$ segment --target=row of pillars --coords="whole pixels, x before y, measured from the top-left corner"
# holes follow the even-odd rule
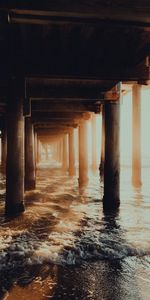
[[[23,104],[23,97],[17,97],[13,92],[11,96],[11,101],[8,101],[7,110],[7,139],[6,136],[6,131],[5,126],[2,135],[2,164],[6,163],[6,214],[11,215],[24,211],[24,190],[35,189],[36,168],[36,164],[39,160],[39,156],[37,135],[34,131],[30,117],[25,117],[25,129],[24,127]],[[106,101],[102,111],[102,146],[101,157],[100,172],[104,174],[104,194],[103,201],[105,209],[113,209],[119,206],[120,200],[120,152],[119,141],[120,135],[119,131],[120,127],[120,104],[113,101]],[[132,175],[134,183],[141,183],[140,173],[141,171],[140,152],[140,86],[136,84],[133,88],[133,177]],[[88,168],[88,159],[87,128],[86,120],[79,125],[79,184],[87,180]],[[75,169],[74,135],[73,130],[69,133],[69,171],[70,175],[75,175]],[[67,155],[67,150],[66,145],[68,137],[64,136],[63,143],[63,168],[66,169]],[[92,163],[96,165],[96,161],[94,161],[96,157],[96,144],[95,135],[93,134],[92,148],[94,154]],[[96,126],[95,119],[93,119],[92,126],[94,133],[96,130]]]
[[[62,168],[64,172],[69,172],[67,173],[71,176],[75,176],[76,174],[76,167],[77,149],[79,154],[79,183],[84,183],[88,181],[88,122],[84,120],[80,122],[78,133],[79,138],[77,143],[76,145],[77,140],[75,137],[75,129],[70,129],[68,135],[66,132],[53,146],[53,151],[54,155],[53,158],[58,161],[62,164]],[[96,149],[95,148],[92,157],[92,159],[95,154]],[[93,132],[93,136],[95,136],[97,132]],[[93,120],[96,121],[96,119],[94,116]],[[79,150],[77,147],[79,143]],[[92,160],[92,167],[93,165],[93,158]],[[95,169],[96,167],[96,162],[95,164]],[[95,162],[95,158],[94,156],[94,160]]]
[[[76,165],[75,148],[75,134],[74,129],[71,129],[69,133],[68,138],[66,133],[63,137],[63,143],[62,160],[62,167],[65,172],[68,170],[70,176],[72,176],[76,175],[76,168],[75,163]],[[69,148],[69,167],[68,166],[68,148]],[[66,147],[68,146],[68,145],[69,143],[69,147]]]

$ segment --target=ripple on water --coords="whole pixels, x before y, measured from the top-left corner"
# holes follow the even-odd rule
[[[128,272],[131,274],[134,267],[137,268],[136,275],[139,280],[146,282],[150,264],[149,257],[150,253],[149,240],[149,233],[150,223],[148,215],[150,206],[147,196],[144,200],[144,191],[139,191],[134,194],[132,187],[127,182],[127,190],[124,188],[122,192],[122,203],[120,213],[113,215],[104,215],[102,208],[102,186],[97,177],[91,177],[88,186],[83,189],[78,188],[77,180],[69,178],[66,176],[50,176],[50,171],[45,169],[39,171],[37,189],[33,192],[26,193],[26,204],[27,208],[25,213],[15,219],[7,220],[3,217],[3,208],[1,203],[0,252],[0,273],[2,277],[2,284],[8,288],[10,277],[14,278],[13,283],[18,282],[20,274],[24,274],[26,270],[30,270],[34,266],[48,264],[55,266],[80,266],[100,261],[121,262],[124,269],[126,260],[128,264]],[[28,275],[26,283],[31,280],[32,283],[33,278]],[[144,270],[141,275],[137,270]],[[5,278],[9,278],[7,284]]]

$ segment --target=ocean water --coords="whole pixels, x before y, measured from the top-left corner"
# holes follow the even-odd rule
[[[88,299],[95,300],[128,300],[132,299],[139,300],[150,300],[150,168],[145,166],[142,170],[142,188],[134,188],[131,183],[131,167],[121,167],[121,205],[119,211],[112,214],[104,214],[102,205],[103,189],[103,182],[98,173],[89,172],[89,181],[87,185],[79,188],[77,176],[71,177],[63,173],[59,165],[45,165],[39,167],[37,174],[37,185],[36,190],[25,193],[26,212],[15,219],[7,219],[4,215],[5,179],[2,173],[0,179],[0,299],[15,300],[33,299],[38,300],[52,299],[73,300],[84,300]]]

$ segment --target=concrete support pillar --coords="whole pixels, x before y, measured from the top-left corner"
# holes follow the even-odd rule
[[[59,141],[58,146],[58,160],[61,164],[62,163],[63,157],[63,142],[62,137]]]
[[[1,152],[2,150],[1,155],[1,164],[3,169],[5,170],[6,166],[7,152],[7,132],[6,121],[2,129],[2,133],[1,144]]]
[[[63,138],[61,138],[61,162],[63,165]]]
[[[59,141],[57,141],[56,146],[56,160],[58,163],[59,159]]]
[[[37,162],[37,142],[38,144],[37,139],[37,133],[38,132],[34,131],[34,145],[35,155],[34,153],[35,159],[35,165]]]
[[[79,129],[79,185],[86,184],[88,181],[88,142],[87,125],[87,121],[84,121],[80,124]]]
[[[71,129],[69,133],[69,174],[70,176],[74,176],[76,174],[75,163],[75,142],[74,129]]]
[[[35,171],[37,167],[37,133],[38,132],[34,131],[34,151],[35,165]]]
[[[103,205],[104,209],[108,210],[112,210],[118,207],[119,207],[120,201],[120,136],[119,132],[120,126],[120,103],[114,103],[110,101],[108,101],[105,105],[105,153],[104,176],[104,190]]]
[[[53,148],[53,159],[56,160],[57,160],[57,147],[56,143],[54,143]]]
[[[141,85],[135,84],[132,89],[132,181],[133,185],[138,187],[141,186]]]
[[[57,160],[57,146],[56,141],[53,146],[53,159],[56,160]]]
[[[46,143],[44,149],[45,147],[45,158],[47,162],[49,158],[48,153],[48,145]]]
[[[35,166],[34,149],[34,136],[33,125],[30,117],[26,117],[25,120],[25,190],[31,190],[35,188]]]
[[[61,153],[60,144],[60,140],[58,141],[57,150],[57,154],[58,156],[57,161],[60,162]]]
[[[68,168],[68,138],[66,133],[63,137],[63,162],[62,167],[64,172],[65,171],[66,172]]]
[[[95,171],[96,171],[97,167],[97,148],[96,133],[96,116],[94,113],[92,116],[92,170]]]
[[[41,143],[39,138],[38,137],[37,135],[37,163],[40,163],[41,159]]]
[[[8,99],[7,110],[8,108],[7,115],[7,152],[6,175],[6,205],[5,207],[7,215],[12,215],[17,214],[24,211],[24,153],[24,128],[23,105],[23,100],[20,95],[16,97],[16,92],[16,88],[13,83],[10,89],[10,97],[12,97]]]
[[[100,174],[102,177],[104,173],[104,169],[105,153],[105,107],[103,104],[102,109],[102,123],[101,138],[101,153],[100,160],[100,164],[99,171],[100,169]]]

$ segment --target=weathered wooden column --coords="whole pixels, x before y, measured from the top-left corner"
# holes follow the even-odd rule
[[[5,207],[7,215],[12,215],[17,214],[24,211],[24,127],[23,106],[23,102],[22,91],[20,83],[15,79],[10,83],[9,90],[9,96],[7,106],[7,152],[6,175],[6,205]]]
[[[71,129],[69,132],[69,174],[70,176],[74,176],[76,174],[75,163],[75,142],[74,129]]]
[[[92,116],[92,169],[94,172],[97,168],[97,148],[96,133],[96,117],[94,113]]]
[[[84,184],[88,182],[88,143],[87,126],[87,121],[83,120],[79,126],[79,185],[80,185]]]
[[[115,208],[119,207],[120,201],[120,133],[119,135],[120,129],[120,104],[114,101],[106,101],[105,108],[105,153],[104,176],[104,190],[103,205],[104,209],[109,210],[115,209]]]
[[[64,172],[66,172],[68,168],[68,146],[67,148],[68,144],[68,137],[66,133],[63,137],[63,162],[62,167]]]
[[[102,109],[102,123],[101,138],[101,153],[100,160],[100,164],[99,171],[100,169],[100,174],[102,177],[104,173],[104,169],[105,153],[105,107],[103,104]]]
[[[7,153],[7,128],[5,120],[3,126],[2,131],[1,146],[1,152],[2,150],[1,155],[1,165],[4,171],[6,169],[6,165]]]
[[[32,121],[30,117],[26,117],[25,120],[25,190],[31,190],[35,188],[35,166],[34,149],[34,134]]]
[[[138,187],[139,186],[141,185],[141,85],[137,84],[134,84],[132,90],[132,181],[133,185]]]

